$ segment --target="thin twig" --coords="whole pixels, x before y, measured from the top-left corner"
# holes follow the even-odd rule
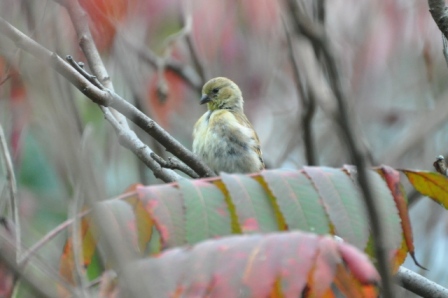
[[[66,58],[66,59],[73,68],[74,68],[88,80],[98,88],[101,90],[103,90],[105,89],[101,83],[96,76],[90,74],[84,69],[84,65],[80,63],[75,61],[71,55],[67,55]]]
[[[16,43],[16,45],[42,61],[47,63],[68,80],[78,89],[95,103],[105,106],[110,106],[119,111],[153,137],[160,143],[170,152],[190,167],[202,177],[209,177],[217,175],[211,169],[200,160],[190,151],[183,146],[159,125],[117,94],[110,91],[104,91],[100,90],[57,55],[45,48],[28,37],[2,18],[0,18],[0,32]]]
[[[328,76],[330,85],[334,93],[338,106],[339,113],[336,120],[340,127],[348,147],[353,162],[357,168],[358,174],[358,182],[362,191],[368,215],[371,225],[375,254],[378,265],[378,270],[382,279],[382,291],[383,297],[390,298],[395,297],[391,279],[391,273],[388,261],[388,244],[384,235],[383,223],[380,219],[379,214],[379,210],[371,190],[371,185],[368,179],[366,167],[366,160],[355,135],[355,131],[352,125],[351,117],[346,106],[346,95],[343,90],[342,85],[340,80],[341,76],[337,67],[335,59],[330,49],[330,45],[324,27],[319,23],[313,23],[305,13],[300,8],[295,0],[287,0],[288,7],[295,25],[297,34],[302,34],[309,39],[313,46],[317,51],[322,53],[322,58],[328,70]]]
[[[14,224],[15,228],[15,235],[17,251],[16,252],[16,261],[17,263],[21,256],[21,230],[19,212],[19,203],[17,195],[17,186],[13,167],[11,158],[6,141],[3,128],[0,123],[0,143],[2,158],[4,162],[6,169],[6,175],[9,187],[10,198],[12,213],[12,220]]]
[[[11,75],[8,73],[0,82],[0,86],[4,84],[5,82],[11,78]]]
[[[319,23],[321,24],[325,24],[326,16],[325,6],[326,4],[326,0],[315,0],[314,6],[316,18]]]
[[[191,57],[193,61],[193,64],[201,79],[201,85],[204,84],[207,77],[206,72],[201,59],[194,44],[192,36],[193,21],[192,17],[191,8],[191,2],[187,0],[182,2],[181,1],[182,9],[182,23],[185,30],[185,38]]]
[[[154,68],[157,69],[159,64],[163,63],[166,69],[171,71],[178,76],[184,80],[192,89],[197,90],[201,90],[202,86],[202,80],[196,71],[190,66],[177,61],[166,57],[163,59],[157,56],[152,50],[148,48],[144,48],[135,44],[129,40],[126,36],[120,36],[121,38],[131,50],[135,51],[139,57],[143,62],[147,63]]]
[[[181,171],[193,178],[194,178],[196,179],[200,177],[190,168],[173,158],[169,157],[167,161],[162,158],[153,152],[152,151],[151,156],[161,167],[171,169],[176,169]]]
[[[23,253],[22,257],[19,261],[18,264],[22,266],[26,266],[26,262],[42,247],[49,242],[63,231],[67,229],[73,223],[75,218],[72,218],[65,221],[49,232],[37,242],[27,250]],[[79,219],[85,216],[90,213],[90,210],[87,210],[80,213],[75,217]]]
[[[49,290],[53,287],[47,287],[47,285],[42,285],[42,279],[37,279],[32,272],[36,272],[33,270],[27,269],[22,265],[17,264],[12,256],[8,255],[9,251],[6,246],[6,245],[17,251],[18,247],[15,246],[15,242],[10,235],[6,234],[5,230],[0,230],[0,241],[1,245],[0,254],[0,260],[11,270],[17,275],[32,286],[35,291],[39,294],[44,293],[43,297],[57,297],[53,292]],[[76,296],[76,290],[69,284],[49,266],[38,258],[34,256],[32,265],[43,273],[48,278],[53,280],[61,289],[66,291],[66,292]],[[31,264],[27,265],[31,267]]]
[[[317,165],[316,149],[314,143],[314,139],[312,131],[312,121],[314,117],[315,113],[315,107],[316,107],[314,95],[310,92],[306,95],[305,90],[306,86],[303,82],[294,53],[294,51],[291,34],[287,27],[286,21],[282,18],[283,22],[284,29],[287,37],[289,56],[292,66],[294,75],[294,79],[297,91],[302,103],[302,108],[301,125],[303,128],[303,136],[305,148],[305,152],[307,164],[311,166],[313,165]],[[310,88],[306,89],[310,91]]]

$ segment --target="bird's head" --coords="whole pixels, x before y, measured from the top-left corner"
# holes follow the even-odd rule
[[[218,77],[210,80],[203,86],[201,99],[200,104],[207,103],[208,109],[212,111],[219,109],[236,109],[243,110],[243,99],[242,94],[238,86],[232,81],[226,78],[222,77]]]

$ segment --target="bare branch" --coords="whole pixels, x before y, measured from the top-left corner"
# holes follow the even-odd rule
[[[104,115],[106,120],[110,122],[118,136],[119,143],[124,147],[130,150],[146,165],[152,170],[155,176],[165,182],[171,182],[176,181],[179,177],[176,173],[161,169],[159,165],[151,157],[152,150],[139,139],[135,132],[128,128],[123,127],[119,123],[107,108],[103,106],[99,106]],[[91,75],[80,66],[71,56],[67,56],[66,58],[73,67],[97,87],[102,90],[105,90],[104,86],[99,82],[95,76]]]
[[[429,298],[443,298],[448,297],[448,289],[447,289],[432,281],[408,269],[401,266],[398,271],[395,277],[396,278],[396,282],[406,289],[422,297]]]
[[[68,55],[67,54],[66,59],[69,62],[72,67],[80,73],[88,80],[98,88],[102,90],[106,89],[103,86],[99,81],[96,76],[91,75],[83,68],[83,64],[75,61],[72,56]]]
[[[110,77],[105,67],[98,51],[94,43],[89,27],[88,17],[85,11],[80,5],[78,0],[55,0],[67,9],[73,24],[79,40],[79,44],[88,62],[88,64],[93,73],[99,80],[103,86],[112,91],[115,91]],[[113,114],[121,124],[128,128],[128,125],[125,117],[116,111],[112,110]]]
[[[448,101],[444,100],[448,95],[448,91],[445,91],[437,98],[441,100],[435,100],[436,104],[432,110],[419,116],[418,118],[414,119],[412,125],[404,136],[396,140],[396,146],[395,146],[383,154],[380,158],[385,164],[392,164],[405,155],[409,150],[414,148],[420,144],[424,143],[425,138],[429,137],[433,133],[435,132],[437,128],[445,124],[448,118]]]
[[[391,280],[391,271],[388,261],[387,242],[379,215],[379,210],[371,190],[372,189],[368,179],[366,165],[367,165],[365,155],[362,151],[351,122],[351,117],[346,106],[346,94],[345,94],[340,81],[341,76],[338,70],[324,27],[319,23],[313,23],[303,10],[299,6],[295,0],[287,0],[287,4],[296,29],[297,34],[301,34],[308,38],[315,49],[315,53],[322,53],[322,58],[328,71],[329,83],[334,93],[338,106],[339,112],[335,120],[339,124],[352,158],[353,163],[357,167],[358,175],[358,181],[365,201],[367,212],[371,225],[372,235],[374,242],[375,254],[378,264],[378,270],[382,279],[382,294],[387,298],[395,297]]]
[[[100,90],[63,60],[56,54],[51,52],[18,30],[2,18],[0,18],[0,32],[16,43],[16,45],[45,63],[47,63],[72,83],[77,88],[95,103],[105,106],[110,106],[119,111],[153,137],[165,147],[169,151],[190,167],[202,177],[208,177],[215,176],[215,173],[192,153],[183,146],[154,121],[118,95],[108,90],[104,91]]]
[[[155,176],[165,182],[172,182],[177,181],[180,177],[175,172],[167,170],[162,168],[160,164],[153,159],[153,154],[154,154],[150,148],[142,142],[132,130],[126,130],[122,128],[116,120],[107,109],[102,108],[106,120],[109,121],[114,128],[116,132],[119,139],[119,143],[130,150],[152,170]]]
[[[445,6],[445,0],[428,0],[429,10],[433,18],[443,35],[448,39],[448,12],[446,7]]]
[[[15,235],[17,251],[16,252],[16,261],[18,262],[21,256],[21,230],[19,212],[19,203],[17,195],[17,187],[12,161],[8,148],[2,125],[0,123],[0,147],[2,158],[4,162],[6,169],[6,175],[9,187],[10,198],[10,202],[12,211],[12,217],[15,228]]]
[[[137,45],[132,42],[125,36],[121,36],[122,40],[145,62],[152,66],[153,68],[158,69],[158,65],[164,64],[166,69],[172,71],[181,78],[192,88],[200,91],[202,87],[202,81],[200,77],[192,67],[174,60],[167,57],[163,58],[158,57],[151,49],[147,48]]]
[[[201,59],[197,52],[197,50],[194,44],[192,37],[192,31],[193,21],[191,11],[191,2],[187,0],[182,2],[181,1],[182,9],[182,23],[185,29],[185,39],[190,52],[193,63],[200,77],[201,81],[201,86],[204,84],[207,77],[206,72]]]
[[[301,123],[303,128],[303,136],[305,147],[305,153],[308,166],[309,165],[317,165],[316,149],[314,144],[314,140],[312,130],[312,121],[314,117],[316,105],[315,100],[314,94],[310,90],[309,86],[305,86],[305,83],[304,83],[298,68],[297,62],[294,54],[294,50],[292,42],[292,37],[283,18],[283,23],[285,32],[287,37],[289,54],[292,66],[295,79],[296,88],[302,103],[302,119]],[[305,91],[305,87],[308,91],[308,95]]]
[[[52,289],[53,285],[50,286],[46,283],[42,284],[44,280],[36,277],[35,270],[30,270],[29,266],[33,266],[47,276],[51,280],[59,286],[61,290],[63,290],[75,296],[76,290],[64,280],[50,267],[45,263],[41,262],[38,258],[34,258],[32,263],[27,265],[27,269],[23,265],[19,265],[14,260],[14,258],[11,254],[13,250],[15,251],[19,250],[11,236],[7,233],[5,229],[0,229],[0,261],[4,264],[18,276],[22,278],[26,283],[30,285],[37,295],[41,297],[57,297]]]
[[[195,179],[200,177],[192,170],[192,169],[181,163],[177,160],[173,158],[169,157],[167,161],[162,158],[153,152],[152,151],[151,156],[161,167],[171,169],[176,169],[181,171],[193,178]]]
[[[31,247],[23,253],[22,257],[18,262],[18,264],[22,266],[26,266],[26,263],[37,251],[60,233],[69,227],[74,222],[75,218],[72,218],[67,220],[49,232]],[[88,214],[89,214],[90,210],[86,210],[76,215],[76,218],[81,218]]]

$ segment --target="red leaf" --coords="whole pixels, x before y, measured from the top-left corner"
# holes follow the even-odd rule
[[[375,267],[369,263],[367,256],[363,258],[358,255],[363,253],[354,248],[345,250],[346,243],[338,243],[332,238],[327,236],[323,237],[301,232],[284,233],[244,236],[236,236],[206,241],[187,249],[178,248],[169,250],[163,253],[159,257],[140,261],[137,266],[131,268],[139,270],[138,276],[147,276],[147,295],[153,297],[267,297],[273,293],[281,297],[299,297],[306,288],[317,297],[329,297],[333,296],[330,286],[335,280],[335,270],[345,270],[349,269],[358,272],[364,268],[370,269]],[[356,260],[360,263],[354,262],[337,268],[344,263],[340,251],[350,255],[351,260]],[[365,280],[361,283],[354,277],[351,286],[361,290]],[[377,274],[368,279],[373,283],[378,283]],[[350,270],[345,273],[352,276]],[[306,278],[311,275],[311,282]],[[350,287],[349,282],[343,285]]]

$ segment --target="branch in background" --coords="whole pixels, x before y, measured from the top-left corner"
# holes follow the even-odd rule
[[[325,24],[326,14],[325,8],[326,2],[326,0],[316,0],[313,7],[314,9],[314,13],[318,22],[321,24]]]
[[[169,169],[176,169],[181,171],[193,178],[196,179],[200,177],[190,168],[183,164],[179,161],[178,160],[171,157],[168,157],[168,161],[165,160],[153,152],[152,151],[151,156],[161,167]]]
[[[350,116],[346,104],[346,94],[344,94],[340,80],[340,76],[335,59],[330,49],[330,45],[324,27],[319,23],[313,23],[306,14],[299,6],[295,0],[286,0],[297,34],[302,35],[309,39],[316,53],[322,53],[322,60],[327,68],[329,83],[334,93],[338,106],[339,113],[336,117],[336,121],[339,125],[349,149],[352,160],[358,171],[358,180],[366,205],[366,209],[371,225],[375,254],[378,263],[378,270],[381,276],[382,282],[382,291],[383,297],[390,298],[395,297],[391,279],[391,271],[388,261],[387,242],[379,215],[378,207],[372,194],[371,187],[367,176],[366,163],[365,157],[357,140]]]
[[[14,224],[15,230],[15,236],[16,242],[15,246],[18,248],[16,252],[16,263],[21,257],[22,252],[21,249],[21,230],[19,212],[19,203],[17,195],[17,187],[11,156],[10,156],[3,128],[0,123],[0,149],[2,158],[6,168],[6,176],[9,188],[10,200],[10,204],[12,211],[12,220]]]
[[[123,41],[145,62],[152,66],[153,68],[157,69],[159,64],[164,64],[166,69],[172,71],[181,78],[192,88],[196,90],[201,90],[202,86],[202,80],[193,68],[188,65],[183,64],[175,60],[168,58],[163,59],[159,57],[151,50],[142,46],[137,45],[132,42],[125,36],[121,36]]]
[[[105,106],[111,106],[120,112],[140,127],[159,142],[170,152],[186,164],[202,177],[209,177],[217,175],[212,170],[162,128],[158,124],[128,102],[116,94],[110,91],[103,91],[95,86],[56,54],[50,51],[28,37],[10,24],[2,18],[0,18],[0,32],[14,42],[20,48],[34,56],[43,62],[48,64],[67,79],[78,89],[95,103]]]
[[[448,12],[445,8],[445,0],[428,0],[429,10],[435,22],[444,36],[448,39]]]
[[[204,83],[207,77],[206,71],[201,60],[193,41],[192,36],[192,31],[193,21],[191,11],[191,3],[192,2],[188,1],[181,2],[182,8],[182,24],[185,29],[185,38],[193,63],[198,74],[201,80],[201,88]]]
[[[413,124],[405,135],[395,141],[396,145],[383,155],[380,159],[386,164],[392,164],[402,157],[410,150],[416,148],[419,144],[423,144],[428,136],[436,131],[436,129],[445,124],[448,118],[448,101],[444,99],[448,96],[448,91],[445,91],[435,100],[436,104],[432,110],[420,116],[416,119],[413,119]]]
[[[68,12],[76,32],[79,39],[79,44],[87,60],[89,66],[93,73],[99,80],[103,86],[112,91],[114,91],[114,87],[100,56],[100,55],[94,43],[89,27],[88,16],[77,0],[54,0],[64,6]],[[118,112],[113,110],[112,112],[119,122],[127,128],[129,128],[125,117]]]
[[[75,218],[71,218],[62,223],[58,226],[49,232],[31,247],[24,252],[22,256],[21,260],[18,261],[18,264],[22,266],[26,266],[26,264],[29,260],[37,251],[60,233],[66,229],[71,225],[72,225],[75,220]],[[80,219],[90,213],[90,210],[86,210],[76,215],[76,217]]]
[[[311,166],[313,165],[317,165],[316,149],[314,139],[312,132],[312,121],[315,114],[316,105],[315,100],[314,94],[310,90],[309,86],[305,86],[305,83],[304,83],[298,68],[297,62],[295,57],[291,34],[287,27],[286,23],[284,19],[282,19],[284,28],[287,38],[289,54],[293,70],[295,83],[298,94],[301,100],[302,104],[301,124],[303,128],[303,136],[305,147],[305,152],[307,164]],[[305,89],[309,92],[305,93]]]
[[[447,42],[448,44],[447,38],[442,34],[443,51],[443,56],[444,54],[445,61],[447,64],[448,67],[448,47]]]
[[[39,295],[42,297],[57,297],[52,289],[57,287],[61,290],[71,294],[73,296],[77,296],[76,289],[65,281],[55,270],[44,262],[43,262],[36,256],[32,256],[32,263],[28,264],[26,268],[21,263],[20,265],[14,260],[13,251],[21,251],[24,249],[16,247],[15,241],[2,223],[0,231],[0,262],[6,266],[9,270],[13,271],[15,275],[19,276],[22,280],[31,286],[35,291],[34,293]],[[41,278],[36,278],[36,269],[46,276],[45,280]],[[31,266],[36,268],[30,268]]]
[[[422,297],[429,298],[444,298],[448,297],[448,289],[445,288],[408,269],[401,266],[398,271],[395,277],[396,278],[396,282],[406,289]]]

